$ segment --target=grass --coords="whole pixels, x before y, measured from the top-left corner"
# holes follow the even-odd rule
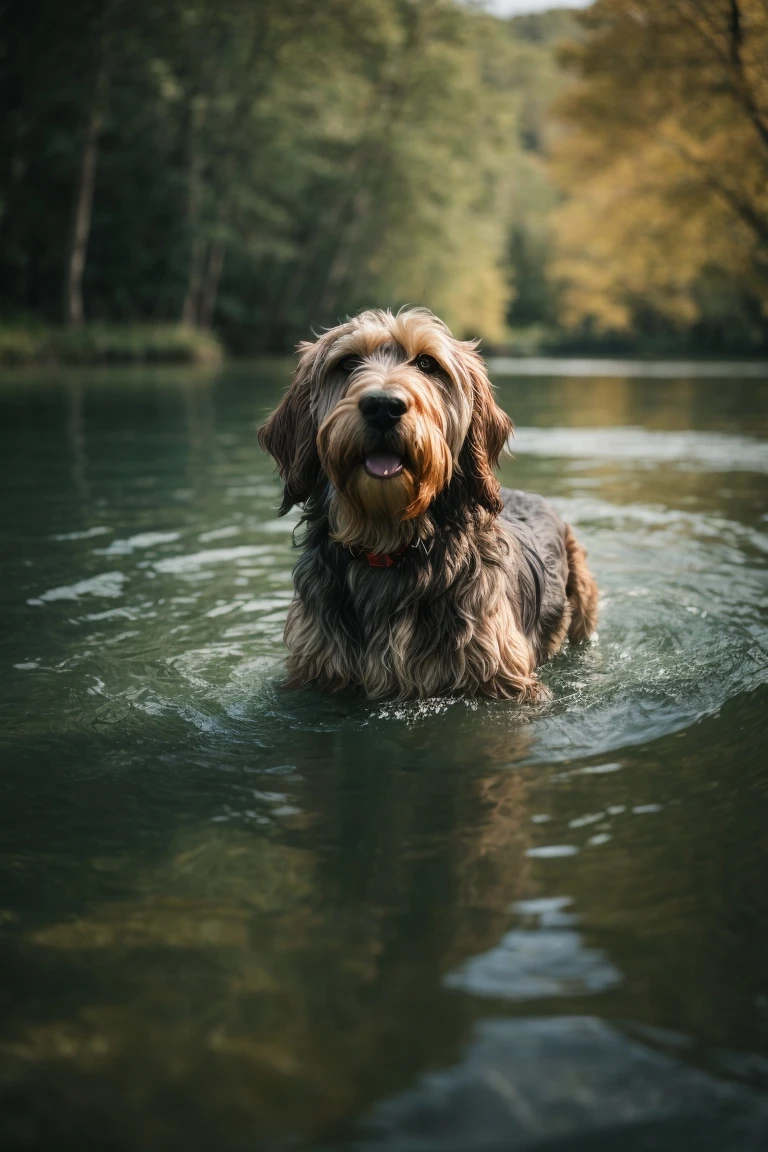
[[[0,367],[47,364],[77,365],[86,364],[126,364],[147,363],[218,364],[223,358],[222,347],[214,335],[178,325],[116,324],[89,323],[78,327],[55,326],[33,323],[0,323]]]

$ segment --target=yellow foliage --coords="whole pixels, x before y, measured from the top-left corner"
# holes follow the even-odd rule
[[[768,6],[760,0],[679,0],[599,0],[584,17],[587,39],[564,57],[579,77],[560,102],[559,114],[570,128],[555,148],[553,172],[569,196],[554,218],[559,253],[553,270],[563,285],[563,321],[571,326],[589,320],[603,329],[629,329],[639,311],[654,311],[686,325],[698,317],[697,282],[705,271],[715,269],[768,306],[768,67]]]

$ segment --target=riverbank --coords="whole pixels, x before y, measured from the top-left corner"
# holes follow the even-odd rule
[[[218,364],[225,357],[222,346],[212,333],[175,325],[119,324],[87,324],[77,327],[16,323],[0,325],[0,367],[54,364],[64,365],[166,363],[191,364]]]
[[[482,343],[485,357],[512,358],[588,359],[597,362],[612,360],[660,361],[704,361],[739,362],[743,360],[768,361],[768,344],[754,333],[752,339],[737,333],[729,342],[718,339],[704,328],[695,332],[660,331],[654,334],[611,332],[600,333],[571,330],[545,325],[534,324],[521,327],[508,327],[503,341]]]
[[[626,358],[517,356],[485,356],[486,363],[492,376],[552,376],[594,378],[615,378],[633,377],[649,379],[751,379],[768,380],[768,358],[761,360],[650,360]]]

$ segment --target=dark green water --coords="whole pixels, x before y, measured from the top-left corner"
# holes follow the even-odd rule
[[[504,481],[549,495],[585,540],[603,595],[598,641],[555,660],[545,673],[556,700],[544,707],[437,701],[403,708],[280,692],[282,622],[291,591],[290,524],[274,518],[279,488],[255,443],[255,427],[287,378],[287,364],[234,369],[215,380],[174,372],[6,379],[0,387],[2,510],[0,674],[0,1145],[11,1149],[262,1150],[293,1148],[461,1152],[538,1148],[761,1149],[768,1140],[768,522],[768,381],[499,380],[502,402],[518,423],[518,456],[503,467]]]

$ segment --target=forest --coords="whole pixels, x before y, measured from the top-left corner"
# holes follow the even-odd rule
[[[768,0],[599,0],[584,11],[561,10],[503,20],[456,0],[220,0],[9,0],[0,9],[0,362],[35,354],[34,332],[60,331],[63,346],[97,355],[99,331],[183,333],[205,350],[208,332],[233,355],[286,352],[310,331],[366,306],[429,305],[462,336],[479,336],[491,347],[522,351],[724,352],[747,355],[768,350]]]

